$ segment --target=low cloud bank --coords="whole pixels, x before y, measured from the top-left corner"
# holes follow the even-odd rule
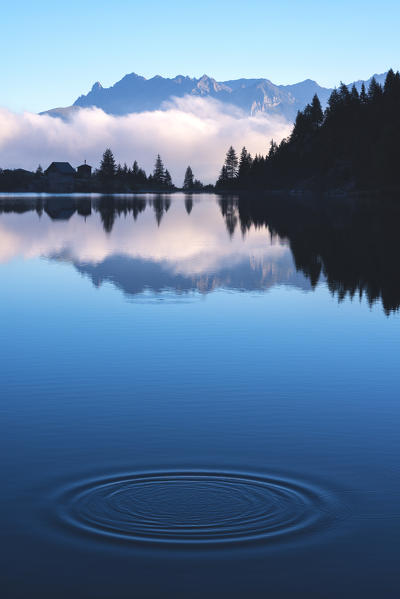
[[[111,147],[118,162],[130,164],[136,159],[147,172],[152,171],[156,154],[160,153],[176,184],[181,185],[187,164],[192,166],[196,177],[206,183],[215,182],[228,147],[232,144],[238,152],[244,144],[252,154],[267,152],[271,138],[278,141],[289,134],[292,126],[280,116],[266,115],[249,116],[235,107],[225,105],[215,100],[187,96],[183,98],[175,98],[163,106],[163,110],[130,114],[122,117],[111,116],[96,108],[79,110],[67,122],[45,115],[39,115],[31,113],[16,114],[5,109],[0,109],[0,168],[25,168],[34,171],[39,163],[46,168],[51,161],[69,161],[74,167],[86,160],[96,168],[106,147]]]

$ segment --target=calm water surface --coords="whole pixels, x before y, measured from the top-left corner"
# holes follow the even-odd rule
[[[0,432],[1,467],[0,522],[2,553],[0,582],[2,598],[82,598],[86,599],[228,597],[280,598],[399,597],[400,480],[399,465],[400,204],[389,201],[274,199],[176,195],[172,196],[56,197],[0,196],[1,373]]]

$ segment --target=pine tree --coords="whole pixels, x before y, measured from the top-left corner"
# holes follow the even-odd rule
[[[185,173],[184,181],[183,185],[183,189],[188,190],[189,190],[193,189],[194,183],[194,177],[193,172],[190,166],[188,166]]]
[[[392,89],[395,85],[396,77],[394,72],[393,69],[389,69],[387,73],[384,85],[384,93],[386,94],[390,93]]]
[[[164,165],[161,158],[159,154],[158,153],[156,160],[154,169],[153,174],[153,180],[155,184],[159,186],[163,186],[165,182],[165,170]]]
[[[229,180],[228,179],[227,172],[225,164],[224,164],[221,170],[219,177],[217,181],[216,186],[220,188],[224,188],[227,185]]]
[[[239,162],[238,177],[241,186],[247,185],[250,174],[251,169],[252,159],[250,154],[245,147],[243,147],[241,153]]]
[[[139,168],[138,177],[138,181],[142,183],[146,183],[147,181],[147,176],[145,170],[141,168]]]
[[[396,71],[395,76],[395,85],[396,93],[398,93],[400,86],[400,75],[399,71]]]
[[[147,181],[147,177],[145,171],[141,168],[139,166],[137,161],[135,160],[133,164],[132,168],[130,172],[130,178],[133,185],[146,185]]]
[[[321,105],[319,98],[317,94],[315,94],[312,100],[310,113],[311,121],[314,129],[315,128],[316,129],[320,127],[323,121],[323,113]]]
[[[193,185],[193,189],[197,190],[201,190],[204,186],[202,182],[200,180],[196,179],[194,179]]]
[[[368,97],[369,101],[374,102],[379,102],[379,101],[382,96],[382,88],[380,84],[376,81],[375,77],[372,77],[368,90]]]
[[[116,173],[116,165],[115,161],[114,156],[110,148],[107,148],[104,153],[102,159],[100,166],[99,173],[101,178],[104,182],[108,182],[112,180]]]
[[[360,97],[357,89],[355,85],[353,83],[350,94],[352,103],[354,105],[359,103]]]
[[[140,170],[138,164],[139,163],[135,160],[133,164],[132,171],[132,175],[135,180],[138,177],[139,171]]]
[[[362,104],[366,104],[368,100],[368,99],[364,82],[363,82],[361,87],[360,96],[360,100]]]
[[[334,114],[338,106],[340,101],[340,97],[338,92],[336,88],[334,88],[328,100],[328,109],[330,114]]]
[[[339,88],[338,92],[340,100],[341,105],[348,105],[350,102],[350,93],[348,88],[347,85],[342,82]]]
[[[309,104],[302,113],[302,111],[298,111],[296,117],[293,129],[291,135],[291,140],[295,142],[300,140],[304,138],[309,131],[310,127],[309,126],[311,122],[310,110],[311,108]]]
[[[270,146],[268,154],[268,158],[269,160],[273,159],[276,154],[277,154],[278,148],[277,143],[272,139],[270,143]]]
[[[164,185],[168,188],[172,188],[173,186],[172,178],[168,170],[169,169],[166,169],[164,175]]]
[[[237,177],[238,171],[238,159],[234,149],[231,145],[226,155],[225,164],[227,180],[232,181]]]

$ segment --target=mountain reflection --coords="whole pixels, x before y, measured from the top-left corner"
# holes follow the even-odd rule
[[[76,197],[24,196],[0,198],[0,261],[6,261],[16,256],[31,258],[38,256],[71,262],[79,272],[89,277],[97,287],[108,280],[130,296],[149,291],[160,293],[167,289],[179,293],[194,291],[206,293],[219,288],[255,291],[262,291],[279,284],[290,285],[305,290],[312,290],[320,282],[325,282],[340,302],[346,296],[364,295],[370,303],[380,300],[386,313],[398,310],[400,303],[397,230],[400,214],[400,208],[395,202],[380,199],[316,198],[198,196],[174,195]]]

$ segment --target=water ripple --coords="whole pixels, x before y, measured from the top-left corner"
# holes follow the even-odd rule
[[[274,539],[319,530],[330,524],[337,516],[330,495],[314,486],[292,480],[235,473],[195,472],[167,472],[163,473],[143,473],[105,479],[96,479],[64,489],[57,502],[59,516],[62,522],[79,530],[122,540],[179,543],[219,543]]]

